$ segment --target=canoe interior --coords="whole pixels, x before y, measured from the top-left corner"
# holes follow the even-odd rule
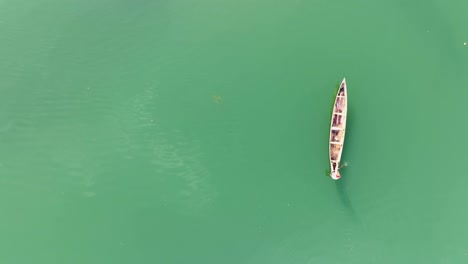
[[[341,84],[336,97],[333,109],[330,134],[330,144],[329,148],[331,168],[333,171],[339,165],[341,158],[345,135],[346,122],[347,106],[347,96],[346,85],[344,81]]]

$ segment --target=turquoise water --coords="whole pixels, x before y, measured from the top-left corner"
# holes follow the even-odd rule
[[[0,234],[0,262],[5,263],[398,263],[468,263],[466,188],[468,181],[463,167],[466,149],[463,100],[468,82],[468,54],[467,1],[442,1],[184,1],[41,1],[0,1],[0,144]],[[348,123],[343,159],[349,163],[338,182],[326,177],[330,113],[335,87],[346,76],[349,94]]]

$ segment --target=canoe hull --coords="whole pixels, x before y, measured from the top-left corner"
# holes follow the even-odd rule
[[[346,130],[347,106],[347,88],[346,81],[344,78],[340,85],[334,102],[333,111],[331,119],[330,131],[329,144],[329,154],[331,170],[331,175],[332,179],[337,180],[341,178],[341,176],[339,172],[341,157],[343,150],[344,143]]]

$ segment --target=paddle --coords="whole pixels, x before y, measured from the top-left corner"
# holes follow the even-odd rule
[[[344,162],[344,164],[338,168],[338,170],[349,165],[348,162]]]

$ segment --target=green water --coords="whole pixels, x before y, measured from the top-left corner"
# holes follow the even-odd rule
[[[50,263],[162,263],[360,263],[468,263],[468,223],[466,159],[465,97],[468,83],[468,1],[464,0],[400,1],[296,1],[217,1],[41,0],[0,1],[0,263]],[[336,182],[325,176],[328,163],[328,134],[333,91],[343,77],[347,78],[349,97],[348,128],[343,157],[351,165],[342,170],[342,179]]]

